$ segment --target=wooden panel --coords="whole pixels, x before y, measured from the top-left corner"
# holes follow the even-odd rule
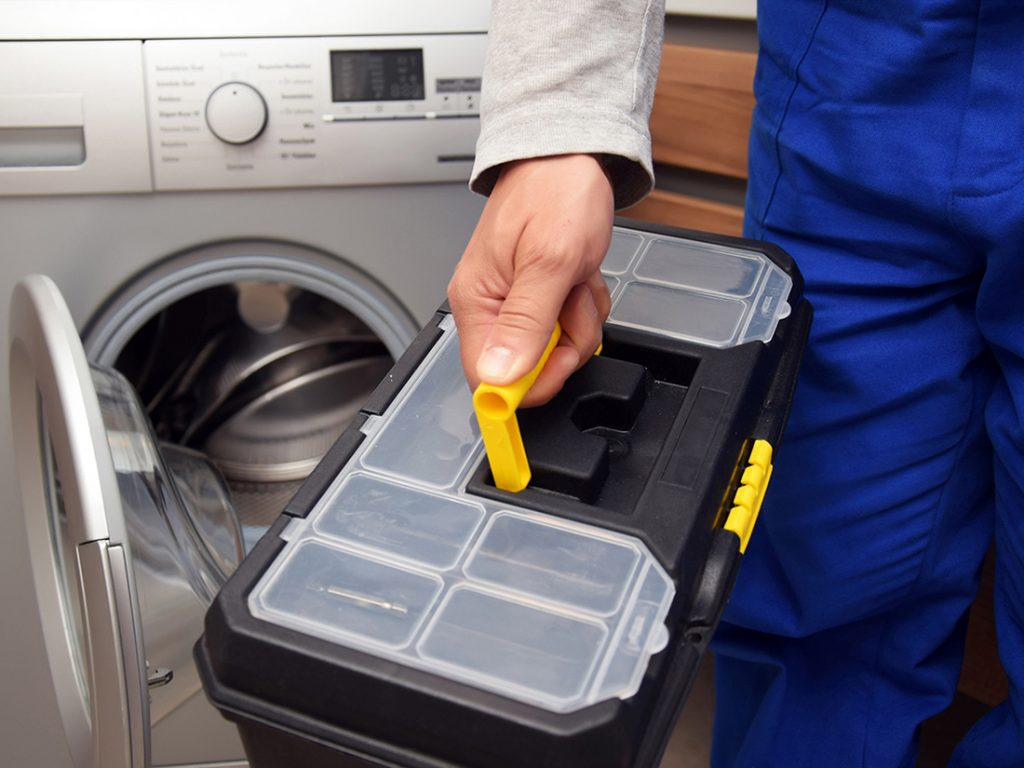
[[[659,223],[729,235],[740,235],[742,231],[743,210],[739,207],[656,189],[646,198],[639,203],[620,212],[621,215],[655,223]]]
[[[668,44],[663,49],[661,68],[650,122],[655,161],[692,169],[740,178],[747,177],[747,145],[754,102],[752,87],[756,57],[753,53]]]

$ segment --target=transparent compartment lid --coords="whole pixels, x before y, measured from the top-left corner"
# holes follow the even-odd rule
[[[779,322],[791,313],[788,301],[793,279],[761,252],[734,247],[616,229],[602,269],[611,290],[613,303],[609,322],[719,348],[733,347],[752,341],[770,341]]]
[[[633,537],[467,494],[465,484],[484,454],[473,420],[471,396],[462,379],[457,335],[449,318],[443,325],[444,334],[385,414],[363,426],[369,435],[308,516],[290,525],[287,544],[249,595],[250,612],[260,619],[494,692],[554,712],[571,712],[609,698],[630,696],[638,689],[650,657],[668,641],[664,621],[675,592],[673,583],[643,543]]]

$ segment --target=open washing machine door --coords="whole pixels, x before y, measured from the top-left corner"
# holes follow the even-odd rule
[[[70,314],[56,286],[47,278],[33,276],[16,285],[10,307],[10,362],[12,421],[16,444],[16,460],[36,594],[53,685],[70,754],[77,768],[134,768],[146,765],[148,706],[138,604],[118,486],[99,403],[88,364]]]
[[[205,610],[243,555],[243,535],[222,476],[202,454],[175,446],[160,446],[131,384],[116,370],[89,364],[69,312],[55,284],[47,278],[34,275],[17,284],[11,300],[10,355],[12,411],[18,471],[36,594],[53,686],[75,768],[132,768],[150,765],[149,726],[200,693],[190,651]]]
[[[174,255],[113,292],[80,337],[55,284],[44,277],[27,278],[13,293],[9,326],[15,443],[37,609],[42,619],[51,683],[75,766],[216,766],[244,768],[244,751],[235,726],[222,718],[206,700],[191,653],[212,597],[384,376],[416,330],[411,316],[387,289],[335,257],[284,243],[246,242],[211,245]],[[121,558],[119,593],[80,561],[86,551],[105,547]],[[102,638],[101,621],[107,620],[107,634],[120,633],[119,645]]]

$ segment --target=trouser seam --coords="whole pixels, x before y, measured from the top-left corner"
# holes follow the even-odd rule
[[[807,43],[794,70],[794,81],[787,97],[786,103],[772,137],[775,163],[775,176],[772,182],[771,189],[758,217],[762,227],[774,200],[777,188],[782,175],[782,161],[779,138],[784,126],[795,95],[801,83],[800,71],[807,56],[811,50],[825,14],[829,6],[829,0],[824,0],[820,13],[808,38]]]
[[[957,201],[985,200],[1007,194],[1013,192],[1024,183],[1024,174],[1021,177],[1004,189],[996,190],[989,190],[982,192],[952,191],[950,195],[950,210],[954,206]]]
[[[914,579],[903,595],[888,611],[889,617],[880,636],[880,640],[873,665],[874,670],[878,669],[896,623],[892,615],[900,605],[911,597],[919,587],[925,571],[927,556],[933,545],[937,529],[935,521],[944,506],[951,480],[947,478],[942,487],[939,498],[935,504],[929,528],[928,540],[921,556],[922,562]],[[968,436],[979,409],[984,417],[985,403],[977,404],[978,381],[976,377],[972,377],[970,400],[971,406],[969,415],[963,426],[962,433],[953,463],[954,468],[959,465],[970,441]],[[863,742],[863,751],[861,763],[863,768],[873,768],[868,762],[868,743],[872,731],[871,727],[877,694],[877,685],[873,685],[870,690],[867,710],[864,722],[865,732]]]

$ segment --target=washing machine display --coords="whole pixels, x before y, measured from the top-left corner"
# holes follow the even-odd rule
[[[425,96],[422,49],[331,51],[332,100],[336,102],[423,101]]]

